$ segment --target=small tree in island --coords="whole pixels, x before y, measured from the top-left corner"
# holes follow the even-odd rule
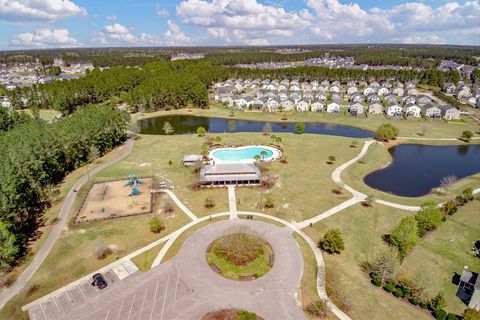
[[[237,126],[235,120],[229,120],[228,123],[228,128],[230,132],[232,132],[236,130]]]
[[[331,164],[332,164],[336,161],[336,157],[334,155],[330,155],[328,158],[328,162],[326,163]]]
[[[149,228],[152,233],[160,233],[165,227],[163,222],[157,217],[152,217],[149,222]]]
[[[172,135],[174,133],[174,129],[172,125],[171,126],[170,122],[166,121],[166,123],[165,121],[162,128],[166,136],[167,135]]]
[[[399,132],[399,129],[394,126],[390,124],[383,124],[376,131],[378,140],[387,142],[394,139],[398,136]]]
[[[205,128],[200,126],[200,127],[197,128],[197,134],[200,138],[201,137],[205,136],[206,133],[206,129]]]
[[[295,133],[300,134],[302,134],[303,133],[305,129],[305,125],[302,123],[296,123],[295,126]]]

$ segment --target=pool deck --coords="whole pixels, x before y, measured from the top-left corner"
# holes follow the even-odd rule
[[[237,151],[252,148],[261,148],[266,149],[272,152],[272,156],[262,159],[264,161],[274,161],[280,159],[282,152],[278,149],[273,147],[261,145],[246,145],[248,146],[234,147],[222,147],[214,149],[209,152],[208,157],[213,160],[213,164],[217,163],[221,164],[226,163],[255,163],[255,159],[251,159],[233,160],[227,160],[221,159],[215,156],[214,157],[214,153],[220,150],[225,151]]]

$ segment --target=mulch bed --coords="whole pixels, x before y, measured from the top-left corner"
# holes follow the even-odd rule
[[[203,317],[202,316],[201,320],[237,320],[237,314],[238,310],[236,309],[221,309],[223,310],[214,311],[207,314]],[[258,316],[256,316],[256,320],[264,320],[264,319]]]

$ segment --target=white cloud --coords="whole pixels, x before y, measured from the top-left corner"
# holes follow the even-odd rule
[[[446,40],[436,35],[423,36],[421,35],[408,35],[403,41],[403,43],[410,44],[446,44],[447,42]]]
[[[163,9],[159,6],[157,6],[156,9],[156,14],[160,17],[164,17],[162,18],[168,17],[170,13],[169,12],[168,10],[164,9]]]
[[[189,44],[191,41],[190,37],[183,33],[178,25],[171,20],[167,20],[167,30],[164,35],[164,41],[165,45],[170,46],[176,46]]]
[[[67,18],[73,16],[81,16],[87,14],[86,10],[69,0],[0,0],[0,20],[13,21],[11,22],[24,21],[51,21],[63,18]]]
[[[16,47],[71,47],[80,45],[75,38],[71,37],[67,29],[55,29],[43,28],[37,30],[33,33],[29,32],[15,35],[12,39],[10,45]]]
[[[176,10],[179,17],[186,23],[202,27],[206,27],[209,35],[217,37],[221,39],[248,44],[268,44],[267,38],[280,38],[286,36],[291,36],[295,30],[300,31],[308,27],[311,23],[307,21],[297,12],[288,12],[281,8],[276,7],[259,3],[255,0],[222,0],[209,2],[204,0],[184,0],[178,4]]]
[[[106,16],[107,21],[108,20],[115,21],[117,20],[117,16],[113,15],[108,15],[110,16]]]

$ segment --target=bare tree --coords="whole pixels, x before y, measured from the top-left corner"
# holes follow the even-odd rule
[[[451,174],[442,178],[440,183],[440,187],[446,189],[452,185],[457,179],[457,178],[455,175]]]

